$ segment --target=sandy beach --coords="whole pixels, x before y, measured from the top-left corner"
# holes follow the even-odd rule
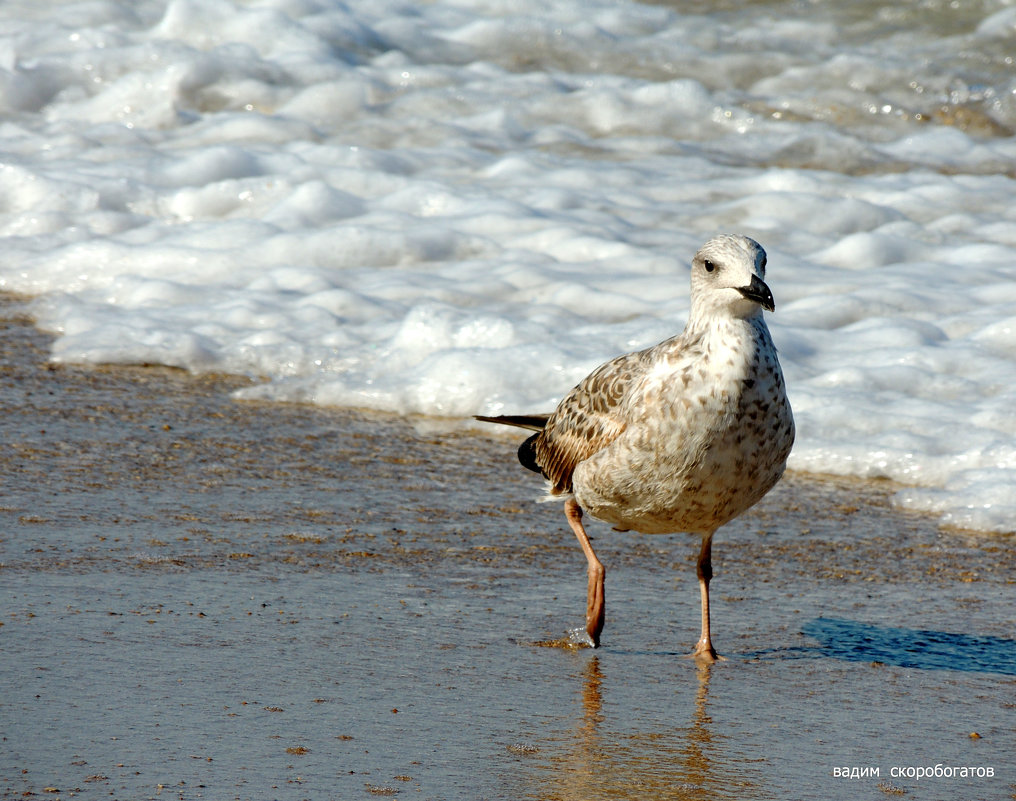
[[[932,519],[891,510],[888,485],[790,474],[755,510],[718,532],[714,549],[714,637],[726,660],[708,669],[682,657],[697,637],[696,546],[689,537],[620,534],[594,522],[590,528],[607,569],[607,624],[600,650],[540,647],[583,622],[585,563],[557,504],[537,504],[541,483],[516,464],[512,436],[350,410],[233,401],[229,393],[247,380],[147,367],[83,368],[47,363],[49,340],[7,299],[0,334],[0,389],[5,411],[0,548],[0,786],[5,798],[350,799],[389,796],[418,799],[1016,799],[1016,544],[1011,536],[940,530]]]

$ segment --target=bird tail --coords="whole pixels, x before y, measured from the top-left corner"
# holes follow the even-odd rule
[[[542,431],[544,428],[550,416],[549,414],[537,414],[535,415],[505,415],[493,417],[483,416],[474,416],[474,419],[484,422],[513,426],[535,431]]]
[[[492,417],[480,416],[474,416],[479,421],[512,426],[532,430],[537,432],[526,439],[520,446],[518,450],[518,457],[521,464],[528,469],[546,476],[541,466],[537,463],[536,444],[550,416],[549,414],[539,414],[537,415],[509,415]]]

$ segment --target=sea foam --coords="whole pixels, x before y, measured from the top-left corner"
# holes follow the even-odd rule
[[[766,247],[777,311],[769,317],[799,425],[792,469],[899,481],[899,507],[930,512],[951,526],[1000,531],[1016,529],[1016,217],[1012,163],[1016,163],[1016,81],[1012,76],[1013,13],[990,3],[895,7],[888,18],[877,3],[812,5],[790,20],[780,4],[692,5],[689,10],[604,0],[541,2],[269,0],[244,3],[141,0],[133,4],[9,2],[0,7],[0,229],[4,239],[0,288],[30,295],[39,325],[56,333],[54,361],[162,364],[251,375],[257,381],[239,397],[347,405],[442,417],[545,410],[600,361],[680,332],[688,312],[688,261],[699,244],[720,230],[752,235]]]

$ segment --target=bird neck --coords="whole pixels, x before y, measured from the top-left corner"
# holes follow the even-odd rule
[[[751,303],[747,314],[735,314],[729,308],[717,309],[693,309],[685,329],[685,337],[699,339],[706,341],[721,338],[738,337],[746,335],[753,336],[760,334],[768,337],[768,331],[761,308],[757,304]]]

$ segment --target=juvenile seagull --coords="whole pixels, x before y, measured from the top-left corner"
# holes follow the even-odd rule
[[[551,415],[480,417],[476,419],[537,430],[518,449],[522,465],[548,478],[550,495],[564,498],[567,521],[580,542],[588,563],[586,633],[596,647],[604,624],[604,566],[596,556],[582,522],[583,510],[621,530],[655,533],[688,532],[702,537],[697,569],[701,598],[701,635],[692,655],[708,662],[717,660],[710,633],[709,592],[712,538],[715,531],[759,501],[781,478],[796,434],[777,354],[761,310],[774,311],[773,295],[764,281],[767,254],[757,242],[744,236],[722,235],[707,241],[693,258],[691,272],[691,310],[684,332],[651,348],[623,355],[604,363],[567,394]]]

